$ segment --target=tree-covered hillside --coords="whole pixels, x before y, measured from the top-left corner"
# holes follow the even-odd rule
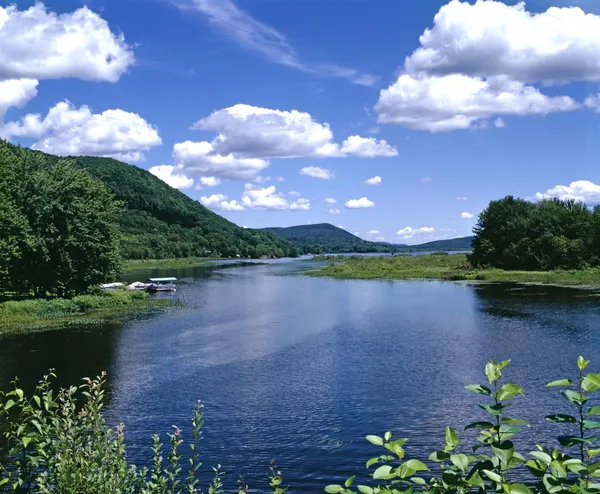
[[[120,223],[123,234],[122,251],[123,258],[136,259],[198,256],[247,257],[277,257],[297,255],[297,251],[289,242],[265,231],[241,228],[206,208],[198,202],[170,186],[143,169],[109,158],[87,157],[70,157],[76,167],[86,170],[94,177],[103,182],[116,198],[125,204]],[[58,157],[47,155],[48,162],[58,161]],[[7,143],[3,143],[11,149],[19,149]],[[26,154],[39,152],[25,149]]]
[[[400,250],[413,251],[411,252],[424,251],[470,251],[472,247],[473,236],[468,236],[466,237],[462,237],[450,239],[438,240],[416,245],[412,245],[403,248]]]
[[[264,231],[269,232],[289,241],[298,248],[300,252],[305,254],[338,253],[358,252],[356,253],[389,252],[395,250],[395,247],[389,244],[366,241],[342,229],[327,223],[307,225],[301,225],[284,228],[265,228]]]

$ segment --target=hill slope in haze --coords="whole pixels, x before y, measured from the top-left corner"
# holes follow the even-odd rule
[[[360,253],[390,252],[398,249],[398,246],[393,246],[387,243],[383,243],[366,241],[342,229],[327,223],[322,224],[302,225],[283,228],[272,227],[263,229],[291,242],[295,246],[304,254],[339,253],[355,252]]]
[[[69,157],[76,165],[104,183],[107,187],[125,206],[120,222],[123,234],[122,253],[125,258],[134,259],[182,257],[198,256],[233,257],[237,256],[258,258],[262,256],[277,257],[298,255],[296,248],[285,240],[262,230],[244,229],[223,218],[181,192],[171,187],[147,171],[111,158],[87,157]],[[56,156],[46,155],[48,160],[59,160]],[[25,152],[40,153],[26,148]]]
[[[430,251],[466,251],[471,250],[471,244],[473,237],[466,237],[434,241],[416,245],[405,245],[366,241],[342,229],[327,223],[310,225],[301,225],[284,228],[265,228],[264,230],[275,234],[291,242],[303,253],[319,254],[324,253],[348,253],[407,252]]]

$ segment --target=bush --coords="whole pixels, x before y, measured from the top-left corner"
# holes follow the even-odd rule
[[[378,455],[368,460],[366,466],[370,473],[357,488],[363,494],[395,494],[425,491],[436,493],[504,493],[511,494],[582,493],[600,493],[600,485],[596,480],[600,475],[600,437],[591,434],[600,424],[592,419],[600,414],[600,405],[591,405],[592,394],[600,389],[600,374],[584,373],[589,362],[579,356],[577,379],[558,379],[546,385],[551,388],[564,388],[561,394],[573,409],[574,414],[550,413],[544,418],[572,431],[557,438],[562,448],[550,449],[539,443],[536,451],[526,454],[519,452],[515,439],[527,421],[505,415],[511,401],[525,393],[516,383],[502,382],[502,373],[510,361],[489,362],[484,369],[489,383],[468,385],[466,389],[484,397],[480,408],[489,415],[489,420],[472,422],[464,430],[478,430],[477,444],[468,449],[454,429],[446,427],[443,448],[429,455],[427,462],[405,456],[405,439],[393,439],[391,433],[366,436],[366,440],[380,448]],[[16,382],[12,391],[0,394],[0,428],[3,432],[5,451],[0,450],[0,458],[6,458],[5,465],[0,464],[0,488],[22,492],[92,494],[134,493],[145,494],[193,493],[198,491],[198,475],[199,471],[198,444],[202,436],[203,416],[201,404],[194,410],[187,468],[182,467],[182,432],[177,428],[168,436],[168,446],[165,452],[158,434],[153,437],[152,468],[140,468],[127,463],[122,425],[113,430],[106,425],[101,413],[103,407],[105,376],[84,380],[84,385],[52,392],[51,373],[40,382],[31,398],[26,398]],[[341,484],[328,485],[324,490],[329,493],[354,494],[355,475]],[[272,464],[269,485],[272,493],[284,494],[283,477]],[[214,480],[208,488],[208,494],[223,494],[223,474],[218,466],[214,471]],[[248,493],[248,487],[240,482],[237,494]]]

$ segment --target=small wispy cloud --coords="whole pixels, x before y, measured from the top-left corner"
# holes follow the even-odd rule
[[[370,74],[362,73],[355,69],[343,67],[333,64],[315,64],[302,61],[296,50],[288,41],[284,34],[272,27],[259,21],[241,9],[231,0],[186,0],[189,2],[178,5],[183,9],[193,9],[205,15],[213,27],[219,30],[232,41],[243,48],[255,53],[273,63],[323,77],[341,78],[362,86],[374,86],[380,77]]]

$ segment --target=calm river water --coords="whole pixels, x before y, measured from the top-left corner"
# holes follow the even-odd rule
[[[131,459],[139,463],[148,458],[152,432],[170,432],[174,423],[189,431],[190,411],[198,399],[205,404],[206,424],[202,445],[204,468],[220,463],[229,474],[228,481],[233,486],[239,474],[261,491],[258,479],[266,479],[269,461],[274,457],[295,492],[322,492],[323,486],[364,470],[364,461],[379,451],[364,440],[364,435],[392,430],[399,437],[408,437],[408,452],[432,451],[442,445],[446,424],[459,428],[484,413],[476,409],[477,398],[462,389],[467,383],[484,383],[483,367],[488,359],[513,359],[505,374],[526,388],[527,398],[517,400],[513,415],[531,420],[537,436],[553,437],[555,426],[541,419],[551,404],[559,404],[550,411],[562,409],[556,393],[542,388],[547,381],[575,373],[577,354],[587,356],[596,372],[600,370],[600,298],[591,292],[548,287],[470,285],[442,282],[343,281],[294,275],[311,264],[304,261],[277,261],[266,265],[219,268],[189,268],[137,273],[129,278],[142,280],[153,274],[178,276],[178,293],[170,295],[183,303],[179,308],[101,327],[74,329],[0,339],[0,389],[5,389],[16,374],[26,383],[33,383],[50,367],[56,368],[62,384],[106,370],[110,377],[108,420],[125,422]],[[532,440],[530,433],[524,434],[525,443]]]

